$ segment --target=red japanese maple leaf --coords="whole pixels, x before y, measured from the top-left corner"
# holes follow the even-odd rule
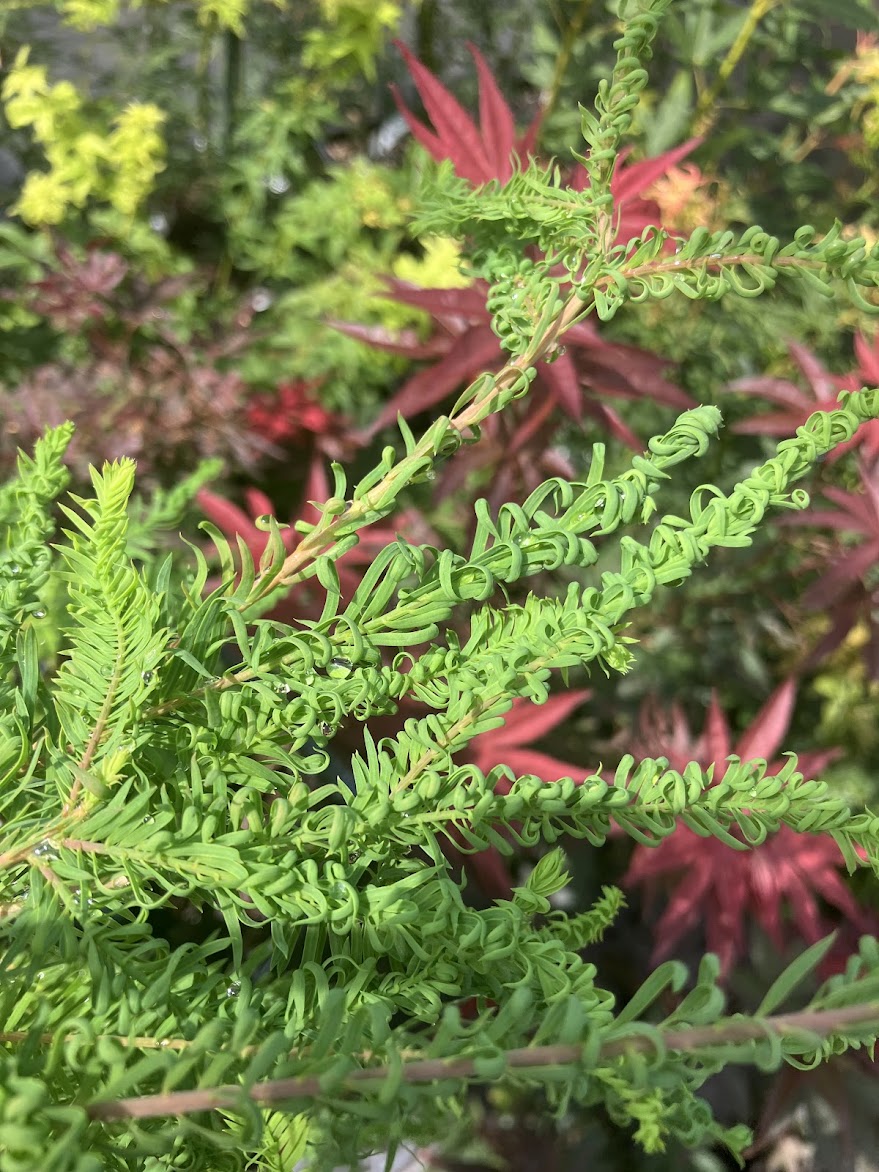
[[[513,158],[524,162],[534,150],[542,116],[540,110],[526,132],[517,138],[512,114],[500,91],[492,72],[477,47],[467,42],[477,68],[479,79],[480,127],[476,125],[453,96],[401,41],[394,41],[404,57],[425,108],[435,128],[435,132],[416,119],[403,101],[396,86],[391,87],[396,104],[416,140],[438,161],[449,159],[460,177],[480,186],[494,178],[505,184],[513,175]]]
[[[709,949],[718,955],[725,973],[746,952],[748,920],[757,920],[779,952],[791,942],[792,932],[784,914],[788,911],[799,937],[810,944],[831,930],[821,912],[817,896],[840,910],[854,925],[866,924],[866,918],[839,873],[843,861],[838,847],[829,836],[800,834],[785,826],[759,846],[739,853],[712,838],[703,838],[684,826],[680,826],[656,848],[637,845],[623,883],[645,886],[653,897],[669,883],[673,890],[654,931],[654,961],[667,957],[685,934],[702,925]],[[732,752],[743,760],[762,758],[771,763],[767,773],[775,775],[785,762],[773,761],[789,725],[796,693],[796,682],[790,678],[779,686],[734,746],[728,722],[713,694],[702,736],[694,738],[682,710],[674,705],[668,713],[649,703],[642,712],[638,741],[631,750],[637,758],[664,756],[679,772],[691,760],[706,770],[713,766],[716,782],[723,779]],[[799,755],[799,767],[806,775],[817,776],[840,751],[833,749]]]
[[[470,744],[467,756],[485,774],[500,763],[507,766],[518,776],[531,774],[546,781],[568,776],[574,777],[585,776],[587,770],[581,765],[576,765],[532,748],[533,743],[549,734],[592,694],[589,690],[577,689],[551,696],[541,706],[522,698],[515,700],[502,726],[479,735]],[[503,793],[509,792],[510,783],[502,780],[496,788]]]
[[[871,343],[859,333],[854,341],[858,368],[846,375],[833,375],[807,347],[792,341],[788,342],[789,354],[804,376],[805,386],[789,380],[764,375],[740,379],[729,384],[727,390],[760,396],[778,405],[778,410],[762,413],[734,424],[732,430],[739,433],[773,436],[790,436],[816,411],[830,411],[838,408],[838,397],[842,390],[858,390],[863,383],[879,387],[879,339]],[[879,457],[879,421],[870,421],[861,425],[852,439],[838,446],[827,458],[831,464],[856,447],[871,461]]]
[[[523,417],[524,434],[494,436],[503,450],[523,454],[523,467],[540,471],[539,456],[547,451],[549,435],[555,423],[550,417],[556,407],[576,422],[590,415],[606,430],[637,451],[644,445],[610,407],[593,396],[648,397],[681,410],[695,405],[683,391],[664,378],[665,363],[650,353],[603,340],[593,322],[581,322],[565,333],[565,351],[552,364],[538,363],[538,379],[529,396],[529,413],[534,410],[547,424],[538,430]],[[433,364],[412,376],[389,401],[363,437],[369,438],[401,415],[407,418],[436,406],[483,371],[501,368],[506,360],[486,307],[488,286],[480,280],[465,289],[424,289],[393,279],[387,285],[393,298],[431,313],[437,326],[432,337],[423,343],[410,331],[394,336],[384,330],[335,321],[333,326],[369,344]],[[513,175],[513,157],[522,165],[533,147],[538,122],[520,139],[516,138],[512,115],[479,51],[471,47],[480,80],[480,127],[474,123],[440,81],[401,44],[402,51],[436,131],[418,122],[397,96],[398,105],[416,137],[437,160],[450,159],[459,175],[478,185],[493,179],[505,182]],[[612,186],[619,223],[619,238],[628,239],[659,219],[659,207],[643,195],[658,178],[694,148],[696,139],[660,157],[617,169]],[[573,176],[572,187],[582,189],[589,181],[582,167]],[[507,425],[490,420],[485,425],[487,439]],[[462,462],[471,464],[481,458],[469,451]]]
[[[841,389],[850,390],[858,390],[863,384],[872,387],[879,387],[879,334],[875,334],[870,341],[863,334],[858,333],[855,338],[854,349],[858,365],[851,373],[840,380]],[[871,420],[862,424],[849,444],[843,446],[847,448],[857,444],[861,454],[871,465],[879,461],[879,420]]]
[[[822,489],[823,496],[837,508],[814,508],[782,518],[785,525],[828,527],[839,537],[858,534],[863,539],[855,545],[837,540],[833,548],[831,564],[803,595],[803,603],[811,609],[828,613],[832,618],[831,628],[806,659],[805,666],[812,666],[839,646],[852,628],[863,621],[870,634],[862,653],[871,679],[879,679],[879,623],[875,617],[879,612],[879,583],[876,579],[876,567],[879,562],[879,463],[862,460],[858,463],[863,492],[855,493],[831,486]]]
[[[313,396],[320,380],[305,381],[298,380],[280,385],[275,393],[255,395],[249,400],[246,417],[249,427],[254,433],[275,446],[301,446],[313,443],[330,458],[340,458],[352,445],[346,422],[343,418],[325,409]]]
[[[416,359],[438,359],[434,364],[417,372],[393,395],[365,434],[369,437],[395,421],[399,413],[406,418],[436,406],[483,371],[501,368],[508,359],[491,327],[491,316],[486,306],[488,287],[481,280],[464,289],[424,289],[394,278],[386,283],[394,299],[431,313],[436,323],[436,333],[424,344],[411,333],[396,336],[380,329],[333,321],[334,327],[373,346]],[[662,375],[669,364],[651,353],[629,346],[604,340],[593,322],[583,321],[570,328],[564,336],[565,351],[551,363],[537,364],[537,380],[529,395],[532,410],[539,410],[541,401],[546,398],[576,422],[588,414],[623,442],[639,451],[643,445],[611,408],[584,391],[584,385],[596,394],[633,399],[643,396],[681,410],[695,406],[690,396]]]
[[[786,379],[763,375],[739,379],[729,384],[727,390],[758,396],[778,405],[778,410],[760,414],[734,424],[732,430],[742,434],[754,434],[772,436],[790,436],[817,410],[832,410],[837,407],[840,390],[839,378],[829,373],[817,357],[806,347],[790,340],[788,347],[791,357],[802,373],[806,383],[805,387]]]

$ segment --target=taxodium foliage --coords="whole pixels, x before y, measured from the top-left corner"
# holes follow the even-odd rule
[[[441,1133],[477,1080],[541,1089],[552,1109],[599,1104],[649,1152],[673,1138],[693,1145],[716,1140],[741,1153],[748,1131],[718,1125],[698,1088],[727,1062],[808,1065],[879,1035],[879,944],[865,937],[858,955],[797,1012],[775,1013],[821,961],[828,943],[816,944],[769,988],[755,1018],[725,1017],[716,958],[707,957],[685,996],[687,975],[677,963],[662,964],[627,1005],[618,1007],[582,951],[610,925],[622,898],[613,888],[587,913],[551,911],[550,898],[567,883],[559,851],[549,850],[513,897],[480,910],[466,905],[442,844],[470,851],[579,838],[598,848],[613,829],[655,845],[681,825],[740,851],[780,829],[833,837],[849,867],[879,866],[879,819],[848,808],[790,758],[780,772],[734,758],[717,781],[698,765],[625,757],[611,781],[600,774],[554,781],[461,763],[460,752],[518,704],[545,702],[554,674],[598,667],[593,679],[634,665],[627,621],[662,586],[682,586],[717,547],[747,545],[769,511],[808,505],[798,480],[879,411],[879,389],[845,392],[836,408],[813,415],[727,495],[707,484],[694,490],[685,516],[662,515],[662,487],[682,461],[699,459],[722,421],[713,406],[688,410],[619,476],[606,475],[600,446],[580,481],[551,480],[495,511],[477,504],[472,547],[456,551],[394,540],[379,552],[352,597],[343,599],[336,565],[365,529],[393,513],[402,492],[479,434],[481,422],[527,392],[536,367],[584,315],[669,295],[703,298],[758,294],[778,284],[844,287],[862,308],[879,281],[879,250],[803,227],[786,243],[755,229],[672,241],[660,230],[617,244],[611,177],[645,74],[650,38],[667,0],[642,0],[620,36],[616,71],[582,119],[590,184],[575,192],[535,166],[477,189],[441,168],[422,221],[465,242],[473,269],[489,283],[494,326],[510,357],[503,369],[481,377],[419,438],[403,425],[402,443],[356,484],[336,466],[334,494],[292,543],[270,516],[259,520],[269,539],[259,565],[207,525],[219,552],[223,585],[211,591],[205,554],[159,558],[157,538],[201,480],[147,503],[134,499],[134,463],[124,459],[93,472],[90,498],[64,496],[69,425],[47,433],[0,496],[0,941],[0,1148],[6,1169],[289,1169],[302,1158],[318,1168]],[[341,723],[391,713],[408,697],[428,712],[354,757],[352,782],[327,774],[328,747]],[[287,625],[260,616],[306,579],[324,600],[320,614]],[[187,908],[207,924],[203,943],[176,944],[162,926],[167,908]],[[528,579],[562,566],[584,571],[561,597],[524,592]],[[503,587],[516,584],[521,604],[505,605]]]

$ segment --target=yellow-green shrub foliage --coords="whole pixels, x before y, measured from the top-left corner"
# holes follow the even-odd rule
[[[103,202],[131,217],[151,189],[156,175],[164,168],[163,113],[154,104],[132,102],[108,120],[87,113],[82,95],[69,80],[50,84],[45,67],[29,63],[29,48],[20,50],[1,90],[7,120],[13,129],[28,129],[44,151],[49,170],[29,173],[13,212],[32,225],[53,225],[61,222],[72,208],[81,208],[92,198]]]

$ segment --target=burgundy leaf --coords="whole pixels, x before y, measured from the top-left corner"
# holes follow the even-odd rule
[[[803,597],[803,604],[813,610],[823,610],[835,603],[854,583],[859,582],[875,563],[879,557],[879,539],[865,543],[837,560],[806,592]]]
[[[788,948],[788,909],[803,941],[810,943],[826,934],[833,925],[826,923],[816,900],[816,892],[837,908],[861,930],[867,921],[839,874],[844,859],[831,836],[799,834],[785,826],[755,848],[735,852],[716,839],[702,837],[681,824],[654,848],[637,845],[623,883],[644,885],[651,900],[666,885],[672,889],[665,909],[654,929],[654,963],[671,954],[680,939],[701,925],[710,950],[719,956],[724,974],[747,949],[748,926],[756,920],[779,951]],[[665,746],[656,739],[663,725],[653,705],[642,709],[641,749],[649,745],[651,756],[664,755],[680,769],[681,758],[695,760],[703,770],[713,765],[717,782],[725,771],[729,745],[728,723],[714,695],[703,734],[697,742],[681,725],[683,713],[674,709],[674,734]],[[766,758],[770,774],[779,772],[784,762],[771,760],[785,733],[793,707],[795,682],[788,679],[776,690],[749,727],[740,736],[735,750],[741,758]],[[800,755],[800,771],[814,778],[839,751],[834,749]]]
[[[835,399],[838,392],[833,378],[820,361],[808,348],[794,340],[789,340],[787,344],[790,353],[811,386],[814,390],[816,399]]]
[[[497,366],[501,353],[498,340],[488,326],[477,326],[471,328],[456,341],[454,348],[436,364],[414,375],[386,403],[378,417],[366,432],[367,438],[395,421],[399,413],[408,418],[436,405],[452,392],[484,370]]]
[[[554,782],[563,777],[570,777],[575,781],[582,780],[590,770],[582,766],[561,760],[551,755],[534,750],[516,749],[506,749],[501,760],[493,763],[508,765],[518,777],[530,774],[546,782]]]
[[[726,760],[732,752],[729,727],[725,716],[720,707],[716,691],[712,690],[703,737],[704,752],[704,760],[710,763],[717,763],[717,769],[724,769]],[[694,759],[691,753],[690,759]]]
[[[765,376],[755,376],[736,380],[728,384],[727,389],[736,393],[755,394],[795,409],[809,409],[810,413],[815,409],[815,404],[810,401],[802,389],[787,380]],[[764,415],[758,419],[766,419]]]
[[[730,430],[737,434],[750,435],[783,436],[790,436],[817,408],[813,404],[808,411],[802,414],[798,422],[792,420],[791,413],[771,412],[738,422],[732,425]]]
[[[525,699],[515,699],[503,726],[482,735],[475,743],[491,743],[492,746],[529,744],[552,730],[590,697],[592,693],[587,689],[577,689],[549,697],[544,703],[539,705]]]
[[[525,414],[520,424],[516,429],[511,439],[507,450],[511,456],[520,452],[539,436],[544,425],[556,406],[553,396],[545,393],[535,395],[532,401],[532,410]]]
[[[544,109],[540,108],[519,141],[518,146],[518,154],[521,160],[525,162],[536,153],[536,145],[544,114]]]
[[[483,56],[475,45],[468,41],[468,48],[476,64],[479,80],[480,129],[489,165],[493,170],[493,176],[503,184],[511,178],[513,171],[511,159],[516,149],[515,128],[512,114],[500,91],[496,81]]]
[[[422,309],[437,317],[462,318],[474,322],[486,322],[491,318],[486,306],[487,286],[483,281],[463,288],[441,289],[425,289],[396,278],[388,278],[387,283],[392,299]]]
[[[392,82],[389,87],[398,111],[407,124],[415,140],[426,149],[431,156],[437,161],[441,161],[447,157],[445,146],[440,137],[431,131],[413,115],[405,103],[397,85]]]
[[[591,398],[585,398],[584,403],[584,409],[585,413],[598,421],[602,428],[619,440],[633,451],[640,452],[644,449],[644,442],[627,426],[613,409]]]
[[[759,758],[769,761],[777,753],[791,720],[797,685],[795,679],[789,678],[776,689],[761,709],[737,744],[736,751],[743,761]]]
[[[872,386],[879,386],[879,334],[869,341],[859,332],[855,339],[855,353],[858,364],[858,374],[863,381]]]
[[[864,607],[870,602],[863,589],[859,588],[848,597],[842,598],[836,605],[832,613],[833,619],[831,629],[819,641],[809,654],[804,662],[804,668],[812,668],[841,645],[851,629],[856,625],[860,618]],[[877,629],[871,625],[871,633],[874,637]],[[870,675],[875,679],[879,673]]]
[[[448,348],[448,339],[435,335],[425,342],[421,341],[414,330],[405,330],[394,333],[379,325],[371,326],[345,322],[334,319],[325,319],[325,324],[337,331],[364,343],[374,348],[414,359],[430,359],[445,353]]]
[[[201,489],[197,494],[196,501],[206,517],[226,535],[232,535],[239,533],[243,536],[250,534],[255,536],[258,532],[251,517],[231,502],[207,489]]]
[[[872,489],[871,478],[862,471],[862,483],[866,492],[862,494],[850,493],[835,486],[829,486],[823,490],[823,495],[838,505],[843,510],[838,528],[842,530],[853,529],[866,533],[879,533],[875,495]]]
[[[584,408],[583,394],[578,373],[570,354],[560,355],[552,364],[542,362],[537,364],[538,373],[541,381],[550,391],[559,406],[570,418],[576,421],[582,420]]]
[[[454,97],[402,42],[395,40],[394,44],[402,54],[427,112],[438,136],[441,154],[432,153],[436,159],[448,158],[453,164],[458,175],[479,186],[494,177],[478,129]],[[407,112],[405,106],[398,100],[398,106],[405,117]]]
[[[275,511],[273,503],[265,493],[254,487],[247,487],[244,491],[245,502],[249,511],[250,517],[254,518],[265,515],[274,515]]]

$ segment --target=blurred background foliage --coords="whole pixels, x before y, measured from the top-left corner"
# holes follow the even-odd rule
[[[502,6],[463,0],[5,0],[0,13],[0,459],[3,473],[43,427],[72,416],[79,426],[74,469],[124,453],[136,455],[142,484],[166,491],[208,459],[223,460],[223,478],[201,502],[213,519],[252,537],[252,517],[271,506],[283,520],[302,517],[334,458],[365,470],[394,430],[370,426],[399,389],[439,360],[450,379],[469,369],[465,339],[479,299],[453,241],[418,237],[411,225],[420,187],[435,166],[409,134],[390,87],[421,117],[419,93],[392,38],[399,37],[472,114],[480,105],[470,41],[479,48],[522,130],[542,110],[537,153],[571,167],[579,140],[578,102],[588,103],[611,65],[619,21],[615,0],[510,0]],[[784,237],[806,222],[825,232],[837,218],[871,244],[879,234],[879,11],[871,0],[676,0],[657,40],[650,86],[639,112],[627,165],[700,140],[638,195],[664,224],[679,230],[760,225]],[[837,754],[826,775],[856,802],[875,802],[879,787],[878,681],[869,657],[876,565],[851,580],[859,617],[828,652],[815,656],[842,596],[811,606],[806,592],[857,539],[855,528],[766,528],[750,550],[723,551],[685,590],[668,593],[630,632],[640,640],[635,672],[612,681],[571,679],[593,695],[531,746],[561,763],[612,765],[642,734],[646,703],[676,704],[694,731],[702,728],[712,696],[736,737],[749,729],[775,688],[794,675],[799,686],[782,747]],[[418,540],[464,542],[473,499],[500,483],[519,489],[512,455],[545,476],[582,473],[594,442],[606,442],[615,472],[627,461],[626,433],[643,440],[668,425],[678,409],[649,387],[649,371],[697,402],[718,402],[728,427],[703,460],[661,494],[664,509],[679,514],[698,482],[728,488],[770,449],[770,436],[745,422],[767,416],[776,393],[817,397],[851,378],[868,381],[872,326],[844,302],[809,294],[711,303],[671,299],[625,311],[599,331],[606,366],[577,367],[587,408],[526,400],[486,434],[481,464],[465,451],[449,472],[412,490],[395,527]],[[753,1168],[874,1167],[877,1110],[863,1089],[876,1075],[867,1063],[836,1066],[836,1085],[727,1072],[712,1091],[718,1115],[759,1125]],[[628,1169],[633,1155],[626,1139],[599,1118],[571,1118],[552,1132],[536,1103],[507,1102],[488,1090],[447,1150],[424,1155],[438,1167]],[[629,909],[594,957],[623,996],[647,971],[663,891],[651,907],[631,890]],[[571,847],[572,901],[585,906],[626,871],[631,848],[620,841],[599,853]],[[732,1004],[746,1009],[785,961],[754,925],[750,952],[729,977]],[[869,492],[877,470],[860,449],[818,469],[809,491]],[[669,1152],[638,1167],[710,1171],[725,1167],[715,1153]],[[878,892],[861,875],[851,886],[866,913],[879,914]],[[471,899],[497,895],[478,867],[468,875]],[[705,933],[695,932],[677,950],[690,961],[702,951]],[[518,882],[533,859],[522,858],[501,881]],[[610,546],[594,571],[614,562]],[[798,362],[791,341],[812,357]]]

